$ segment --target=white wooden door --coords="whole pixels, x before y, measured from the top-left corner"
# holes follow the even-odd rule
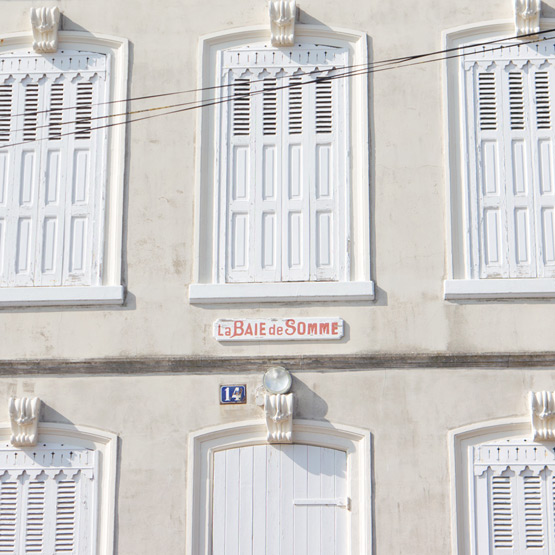
[[[345,451],[306,445],[259,445],[219,451],[214,456],[212,530],[212,555],[344,555],[348,554],[349,506],[347,486],[347,459]]]

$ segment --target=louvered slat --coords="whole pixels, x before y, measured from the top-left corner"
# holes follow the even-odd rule
[[[76,482],[67,480],[58,482],[57,487],[56,517],[55,538],[55,543],[56,553],[70,553],[74,550],[75,544],[76,505]]]
[[[250,131],[250,79],[238,79],[234,82],[233,91],[234,98],[233,101],[233,135],[248,135]]]
[[[480,130],[495,130],[497,127],[497,106],[495,82],[495,73],[490,73],[482,72],[478,74],[478,98],[479,120]]]
[[[36,83],[31,83],[26,85],[25,90],[25,96],[23,132],[23,139],[26,141],[34,141],[37,137],[37,128],[39,96],[39,85]]]
[[[0,553],[13,553],[15,549],[16,543],[17,503],[18,493],[18,484],[14,481],[0,482]]]
[[[48,138],[51,140],[60,140],[62,136],[63,105],[64,101],[64,87],[63,83],[54,83],[51,88],[49,117],[48,122]]]
[[[511,481],[510,477],[504,476],[493,476],[491,480],[492,518],[492,531],[494,548],[512,548],[514,539],[513,532],[513,517],[512,494]]]
[[[535,78],[534,82],[535,86],[536,104],[536,124],[538,129],[551,129],[550,103],[549,86],[549,73],[545,71],[537,71],[535,74]]]
[[[544,547],[544,519],[542,497],[542,485],[540,476],[525,476],[523,479],[524,497],[525,539],[527,549],[539,549]]]
[[[318,80],[316,83],[316,133],[331,133],[333,121],[332,99],[333,89],[331,80]]]
[[[276,78],[265,78],[263,82],[263,135],[275,135],[277,130],[277,99]]]
[[[289,119],[288,123],[289,127],[289,134],[301,134],[303,129],[302,102],[303,96],[302,77],[300,76],[290,77],[289,84]]]
[[[93,96],[93,83],[89,82],[81,82],[77,84],[76,103],[76,140],[90,139],[91,135],[92,112]]]
[[[10,135],[13,99],[13,88],[11,84],[6,85],[0,85],[0,142],[8,142],[10,139]]]
[[[25,543],[26,553],[42,553],[45,521],[45,482],[34,481],[29,483],[28,488],[26,525],[25,534]]]
[[[516,130],[523,130],[525,122],[524,109],[523,77],[521,72],[509,72],[509,99],[510,117],[511,129]]]

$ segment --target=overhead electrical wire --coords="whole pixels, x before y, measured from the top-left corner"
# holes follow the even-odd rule
[[[306,85],[312,83],[376,73],[389,70],[418,65],[461,57],[465,55],[465,50],[489,46],[495,44],[500,44],[493,48],[484,48],[483,52],[490,52],[513,46],[540,43],[555,37],[546,37],[525,41],[521,39],[555,32],[555,28],[524,35],[507,37],[409,56],[388,59],[369,63],[344,66],[340,68],[343,73],[335,69],[335,73],[293,84],[288,83],[277,87],[272,87],[272,90],[288,89],[292,86]],[[95,127],[91,127],[90,132],[94,131],[137,122],[167,115],[175,114],[225,103],[235,99],[247,98],[264,93],[263,88],[247,93],[233,94],[223,97],[217,97],[204,100],[196,100],[117,113],[100,116],[82,118],[68,122],[62,122],[62,126],[79,123],[130,116],[138,114],[164,110],[170,110],[133,119],[108,123]],[[231,84],[225,84],[199,88],[152,95],[146,95],[129,99],[108,101],[96,104],[96,106],[143,100],[229,88]],[[31,140],[26,140],[15,143],[0,144],[0,149],[48,140],[48,136]],[[58,113],[64,110],[75,109],[68,106],[52,110],[34,111],[36,115],[53,111]],[[59,134],[57,138],[76,134],[81,131],[77,130]],[[327,73],[332,70],[328,69],[310,71],[311,76],[317,73]],[[249,81],[251,84],[263,82],[263,79]],[[33,129],[49,128],[48,123]],[[11,119],[21,117],[26,114],[11,115]],[[508,45],[507,41],[516,40],[519,41]],[[421,60],[438,55],[442,57]],[[21,128],[10,132],[22,132]],[[457,54],[443,56],[453,52]],[[280,76],[275,79],[280,79],[285,77]]]

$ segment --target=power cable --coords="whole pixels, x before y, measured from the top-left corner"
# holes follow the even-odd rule
[[[511,40],[515,37],[494,40],[442,50],[434,52],[381,61],[370,64],[363,64],[344,66],[340,69],[349,69],[344,73],[339,73],[304,81],[300,83],[288,84],[272,88],[273,91],[311,83],[361,75],[365,75],[395,69],[461,57],[465,55],[463,50]],[[155,111],[169,110],[165,112],[119,122],[114,122],[91,128],[90,132],[128,123],[133,123],[162,116],[174,114],[225,103],[230,101],[249,97],[263,93],[263,88],[244,94],[232,94],[225,97],[208,99],[204,101],[191,101],[163,106],[123,112],[119,113],[91,118],[82,118],[73,122],[63,122],[62,125],[69,125],[73,123],[81,123],[96,120],[116,118]],[[229,84],[207,87],[174,93],[164,93],[160,95],[150,95],[146,97],[138,97],[132,100],[160,97],[188,92],[197,92],[216,89],[229,88]],[[520,41],[514,44],[502,44],[494,48],[484,50],[484,52],[496,51],[511,46],[536,43],[555,38],[547,37],[541,40]],[[1,149],[50,139],[47,137],[38,139],[21,141],[17,143],[11,143],[0,146]],[[404,63],[405,61],[416,60],[438,54],[448,53],[457,51],[457,54],[409,63]],[[57,134],[57,138],[84,132],[81,130]],[[265,79],[249,81],[249,83],[261,82]],[[555,31],[555,28],[541,32],[544,33]],[[35,129],[49,127],[49,125],[35,127]],[[536,36],[540,33],[531,33],[530,36]],[[119,102],[120,101],[111,101],[104,104]],[[316,71],[309,74],[320,73],[320,71]],[[385,67],[370,67],[380,65]],[[331,70],[327,69],[322,71],[328,72]],[[170,110],[172,108],[180,108],[176,110]],[[351,70],[358,67],[362,69]],[[19,132],[22,130],[16,130],[12,132]]]

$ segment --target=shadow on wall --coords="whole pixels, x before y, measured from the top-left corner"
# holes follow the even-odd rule
[[[43,401],[42,402],[42,407],[40,419],[41,422],[51,422],[67,424],[74,424],[74,423]]]
[[[294,376],[292,376],[293,380],[291,389],[295,396],[294,418],[316,420],[325,420],[328,410],[328,406],[325,400],[312,390],[304,383]]]

